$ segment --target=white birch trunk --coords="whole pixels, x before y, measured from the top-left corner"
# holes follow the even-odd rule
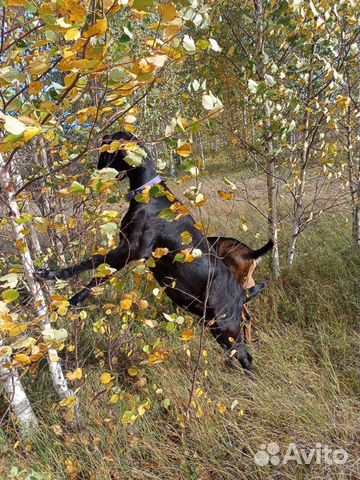
[[[292,267],[294,262],[298,238],[301,233],[301,216],[303,212],[303,208],[305,191],[305,185],[307,178],[307,168],[310,156],[310,116],[309,109],[307,108],[306,109],[304,114],[303,131],[303,137],[301,157],[301,167],[299,183],[295,188],[294,213],[292,227],[292,234],[291,241],[288,253],[288,263],[289,267]],[[309,103],[312,96],[313,86],[313,70],[312,66],[314,59],[314,50],[313,50],[310,61],[310,70],[308,78],[307,89],[306,107],[308,107],[309,107]]]
[[[51,328],[51,324],[45,298],[38,281],[35,276],[34,264],[27,243],[27,239],[23,233],[23,227],[15,221],[20,215],[19,208],[14,193],[14,188],[15,182],[11,181],[9,166],[5,166],[5,161],[0,154],[0,165],[1,171],[0,180],[5,196],[16,241],[20,242],[25,246],[24,251],[19,252],[24,269],[25,275],[27,279],[32,299],[33,306],[37,316],[42,319],[43,334],[47,330]],[[48,365],[54,388],[61,400],[75,394],[68,388],[67,381],[64,375],[59,361],[53,361],[57,356],[57,351],[54,349],[49,349],[48,354]]]
[[[263,136],[266,145],[267,155],[266,165],[267,175],[268,210],[268,217],[269,233],[274,242],[274,246],[272,250],[272,259],[271,266],[273,275],[278,281],[281,275],[279,251],[278,230],[278,182],[276,175],[274,151],[272,138],[268,136],[270,131],[271,123],[269,116],[265,113],[265,131]],[[264,19],[263,0],[254,0],[254,4],[256,15],[256,29],[257,33],[256,40],[256,47],[259,58],[258,72],[262,81],[265,74],[265,65],[264,61],[265,51],[264,26]]]
[[[8,360],[7,358],[0,360],[0,382],[3,386],[11,409],[18,422],[19,428],[24,434],[32,432],[38,428],[38,423],[31,405],[28,399],[17,370],[7,366]],[[0,337],[0,349],[3,345],[2,341]]]

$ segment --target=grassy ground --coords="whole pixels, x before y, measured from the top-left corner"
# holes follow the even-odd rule
[[[159,326],[155,329],[173,353],[164,363],[144,367],[146,382],[129,377],[127,370],[133,360],[122,357],[120,347],[114,383],[122,391],[122,401],[111,405],[98,377],[107,367],[108,348],[105,339],[99,339],[92,329],[92,322],[99,320],[97,309],[89,313],[88,325],[80,335],[80,362],[89,377],[79,391],[83,421],[81,431],[72,430],[63,423],[58,410],[52,406],[55,401],[45,370],[32,381],[31,398],[41,422],[41,434],[31,441],[19,443],[10,422],[1,439],[0,478],[25,478],[35,471],[33,479],[89,479],[224,480],[286,478],[290,479],[359,478],[358,394],[359,390],[357,370],[358,362],[358,258],[352,252],[349,233],[344,228],[344,216],[337,214],[333,217],[324,218],[311,227],[300,243],[296,264],[291,272],[285,268],[281,286],[271,283],[265,294],[251,305],[256,321],[255,339],[251,347],[255,368],[255,381],[249,380],[238,366],[227,367],[223,354],[209,335],[205,335],[201,350],[195,396],[186,416],[189,394],[201,333],[198,326],[195,339],[189,342],[190,357],[179,334],[166,331],[158,313]],[[222,203],[214,196],[207,210],[212,219],[211,232],[241,237],[251,245],[261,245],[266,239],[265,223],[248,208],[241,207],[245,219],[237,215],[238,204]],[[320,443],[334,449],[344,448],[350,457],[345,465],[329,465],[314,460],[308,465],[291,460],[286,464],[257,466],[253,456],[265,445],[274,442],[279,444],[281,462],[290,442],[307,451]],[[122,421],[124,410],[132,402],[137,405],[148,398],[152,407],[132,425],[124,425]],[[271,278],[265,261],[256,275],[256,279]],[[155,334],[153,328],[144,332],[149,344]],[[248,220],[249,231],[244,235],[242,226]],[[171,306],[165,301],[163,310],[168,312]],[[252,240],[257,232],[259,236],[257,241]]]

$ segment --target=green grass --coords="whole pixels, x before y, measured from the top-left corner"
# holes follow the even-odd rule
[[[32,470],[46,478],[60,480],[71,478],[78,479],[230,480],[280,478],[296,479],[335,478],[358,478],[359,472],[356,462],[359,448],[358,417],[358,293],[359,258],[352,252],[349,233],[343,229],[343,216],[324,218],[310,228],[300,241],[298,256],[293,270],[284,268],[281,287],[271,282],[264,294],[251,306],[255,319],[255,338],[251,348],[254,357],[255,381],[248,380],[239,366],[227,366],[223,354],[208,333],[201,348],[207,352],[207,356],[201,355],[197,378],[197,393],[189,410],[189,418],[185,418],[194,367],[199,346],[200,328],[196,326],[196,338],[189,343],[190,358],[186,352],[179,331],[168,333],[160,313],[172,311],[172,307],[165,299],[158,313],[150,308],[147,318],[157,319],[159,324],[154,330],[135,325],[123,351],[135,350],[129,359],[120,348],[108,347],[109,337],[93,333],[92,323],[103,317],[101,307],[92,311],[79,334],[79,363],[88,376],[79,393],[83,424],[79,431],[70,428],[62,419],[45,368],[28,384],[31,399],[41,423],[41,432],[35,439],[18,444],[15,431],[10,420],[0,440],[0,478],[8,478],[10,468],[15,466],[26,471],[14,478],[24,479]],[[285,465],[258,467],[252,458],[262,444],[277,442],[283,455],[288,444],[294,442],[298,447],[311,448],[318,442],[333,449],[344,448],[351,455],[346,465],[305,464],[299,465],[293,461]],[[159,339],[173,352],[167,361],[151,366],[143,366],[145,383],[129,377],[126,369],[132,365],[139,365],[143,357],[140,346],[146,343],[151,344]],[[212,232],[239,237],[243,219],[232,212],[231,207],[214,199],[211,204]],[[110,368],[107,361],[117,360],[112,366],[114,382],[122,391],[121,400],[113,405],[109,404],[109,392],[101,393],[100,374]],[[121,420],[125,410],[142,403],[150,398],[151,408],[132,425],[123,425]],[[251,229],[244,237],[253,245],[252,236],[259,230],[258,246],[266,239],[266,225],[257,218],[257,228],[252,227],[255,221],[249,208],[245,213]],[[256,274],[256,279],[271,278],[266,259]],[[121,322],[111,328],[117,339],[121,338]],[[108,300],[112,301],[113,289],[108,288]],[[164,399],[170,399],[170,407],[164,408]],[[70,371],[74,366],[69,359],[67,367]],[[61,426],[61,432],[53,426]]]

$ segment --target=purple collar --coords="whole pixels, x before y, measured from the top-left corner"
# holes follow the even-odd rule
[[[128,193],[128,197],[130,200],[134,199],[136,195],[141,194],[146,188],[147,187],[151,187],[162,182],[162,180],[160,176],[158,174],[156,177],[150,180],[143,185],[133,190]]]

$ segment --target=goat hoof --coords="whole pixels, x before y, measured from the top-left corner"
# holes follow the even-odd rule
[[[246,372],[247,373],[251,373],[252,367],[252,356],[248,351],[246,347],[245,343],[242,342],[236,346],[237,353],[235,355],[242,367]]]

